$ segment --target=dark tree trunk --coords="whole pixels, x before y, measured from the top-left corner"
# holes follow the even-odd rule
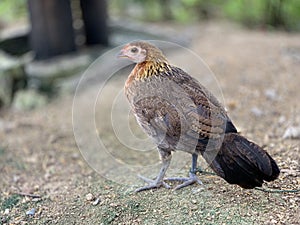
[[[267,24],[268,24],[274,27],[283,27],[286,25],[285,22],[283,11],[283,7],[284,1],[282,0],[269,0],[267,1],[266,2],[266,16],[267,16],[266,20]]]
[[[164,20],[171,20],[172,18],[172,14],[170,6],[171,6],[170,1],[171,0],[160,0],[160,3],[162,11],[162,15]]]
[[[56,55],[67,53],[75,50],[74,33],[72,23],[72,16],[70,4],[70,0],[28,0],[28,4],[32,29],[31,32],[31,46],[36,55],[36,59],[46,59]]]
[[[82,15],[84,23],[86,36],[86,44],[89,45],[99,44],[106,45],[108,44],[108,34],[106,20],[107,20],[106,1],[104,0],[80,0],[80,2],[82,10]]]

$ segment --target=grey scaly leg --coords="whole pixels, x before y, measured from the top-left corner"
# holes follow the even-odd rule
[[[162,161],[162,166],[158,175],[156,179],[154,180],[144,177],[140,175],[139,176],[141,179],[148,183],[149,184],[145,186],[137,189],[136,188],[135,192],[138,192],[155,188],[159,188],[159,187],[163,186],[168,189],[171,188],[169,185],[164,182],[164,177],[167,170],[170,164],[171,160],[171,151],[167,151],[162,149],[159,149],[159,151]]]
[[[192,165],[191,169],[189,173],[189,177],[176,177],[166,178],[163,180],[170,181],[178,181],[183,182],[183,183],[177,186],[176,186],[174,190],[177,190],[195,183],[197,183],[201,185],[203,184],[201,180],[196,176],[197,164],[198,155],[196,154],[192,154]]]

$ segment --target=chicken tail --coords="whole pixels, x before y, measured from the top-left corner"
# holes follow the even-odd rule
[[[258,186],[261,187],[264,181],[272,181],[276,179],[279,175],[280,171],[274,159],[264,150],[259,146],[236,133],[226,133],[220,150],[215,158],[210,165],[213,170],[221,177],[231,184],[236,184],[244,188],[250,189]]]

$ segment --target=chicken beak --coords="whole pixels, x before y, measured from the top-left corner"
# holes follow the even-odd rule
[[[127,58],[127,57],[123,49],[117,54],[117,58]]]

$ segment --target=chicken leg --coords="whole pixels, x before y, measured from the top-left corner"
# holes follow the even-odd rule
[[[158,175],[156,179],[154,180],[138,175],[140,179],[144,180],[144,181],[149,184],[145,186],[137,189],[136,188],[135,192],[138,192],[151,189],[158,188],[162,186],[163,186],[168,189],[172,188],[167,184],[164,181],[164,177],[167,170],[170,164],[171,160],[172,157],[171,152],[159,148],[159,152],[162,160],[162,166]]]
[[[166,178],[163,180],[168,181],[176,181],[183,182],[183,183],[177,186],[176,186],[174,190],[177,190],[187,186],[191,185],[195,183],[197,183],[201,185],[203,184],[201,180],[198,178],[196,174],[197,170],[197,164],[198,154],[194,154],[196,153],[192,154],[192,165],[191,169],[189,173],[189,177],[174,177]]]

